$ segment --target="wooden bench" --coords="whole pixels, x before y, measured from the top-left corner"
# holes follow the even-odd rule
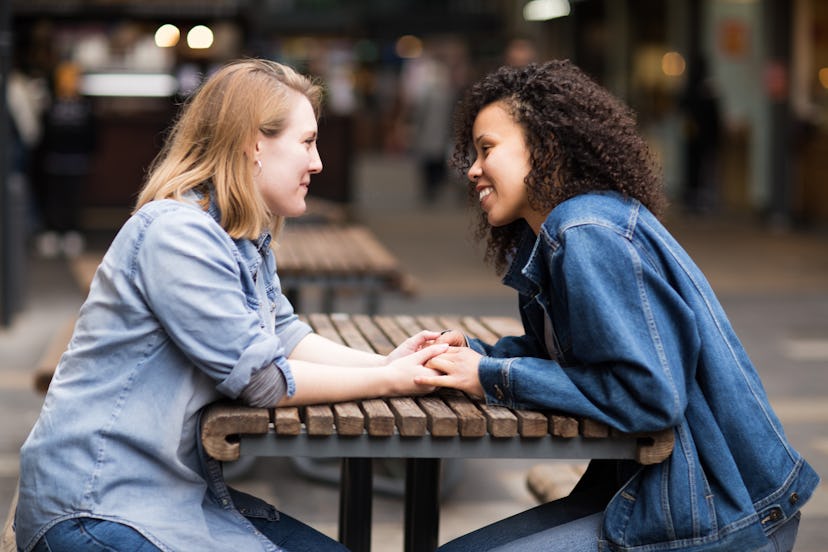
[[[16,487],[15,489],[10,506],[8,515],[4,523],[2,533],[0,536],[0,552],[16,552],[16,538],[13,525],[18,495],[18,491]]]
[[[270,456],[324,458],[342,458],[339,531],[340,540],[352,550],[368,550],[370,546],[372,458],[406,458],[405,547],[407,551],[433,550],[437,544],[440,460],[447,458],[529,458],[560,459],[627,458],[645,464],[660,463],[673,452],[673,430],[638,435],[622,434],[594,421],[574,418],[561,413],[517,410],[480,403],[456,391],[445,390],[428,396],[376,399],[321,405],[267,409],[220,403],[208,407],[202,419],[201,438],[206,453],[219,460],[230,461],[247,456]],[[418,317],[404,316],[330,315],[316,314],[305,319],[322,335],[356,348],[385,354],[408,336],[422,329],[459,328],[469,335],[491,342],[502,336],[522,333],[518,320],[500,317]]]
[[[72,316],[65,322],[59,328],[49,342],[46,349],[39,359],[34,371],[33,384],[36,391],[45,394],[47,391],[55,370],[63,353],[66,349],[73,333],[76,320],[76,316]]]
[[[348,293],[363,295],[365,303],[364,312],[374,315],[378,310],[381,293],[394,292],[409,296],[416,294],[416,284],[413,278],[403,271],[398,261],[367,227],[356,225],[309,223],[287,224],[275,248],[278,271],[284,293],[289,299],[297,312],[302,312],[301,299],[303,287],[318,286],[323,292],[321,311],[333,313],[336,295]],[[73,274],[81,289],[88,290],[101,259],[101,253],[86,253],[72,260],[71,267]]]
[[[402,270],[398,261],[368,228],[357,225],[314,224],[289,224],[284,230],[275,249],[278,273],[284,290],[296,310],[301,313],[301,290],[308,286],[319,286],[323,291],[322,312],[333,312],[335,295],[348,291],[362,294],[365,299],[364,313],[373,314],[378,311],[380,292],[397,292],[412,296],[416,291],[416,286],[412,277]]]

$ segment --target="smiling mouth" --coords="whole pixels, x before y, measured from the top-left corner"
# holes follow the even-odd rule
[[[479,201],[483,201],[484,198],[490,195],[493,191],[493,190],[494,189],[486,187],[479,191]]]

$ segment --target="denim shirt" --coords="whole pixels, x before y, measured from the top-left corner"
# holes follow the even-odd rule
[[[51,526],[67,518],[88,516],[120,522],[135,529],[164,551],[278,550],[241,513],[277,518],[273,507],[229,490],[222,480],[220,466],[201,457],[197,436],[199,413],[204,406],[220,398],[237,398],[255,372],[274,363],[284,373],[289,395],[295,390],[286,356],[311,329],[297,318],[281,291],[268,233],[256,241],[232,239],[218,224],[219,214],[214,205],[206,212],[198,206],[192,193],[187,201],[163,200],[147,203],[125,223],[102,260],[81,310],[71,341],[56,370],[39,417],[21,450],[20,496],[16,515],[17,546],[28,551]],[[266,286],[255,284],[264,277]]]
[[[818,475],[789,444],[755,370],[705,277],[675,240],[645,207],[614,192],[580,195],[557,206],[546,219],[537,238],[528,227],[503,281],[518,291],[525,336],[504,337],[491,347],[473,339],[470,345],[484,355],[478,369],[488,403],[511,407],[552,409],[598,420],[626,433],[674,428],[675,446],[671,457],[658,465],[633,467],[622,481],[606,507],[600,544],[601,550],[755,550],[768,542],[765,535],[797,513],[818,485]]]

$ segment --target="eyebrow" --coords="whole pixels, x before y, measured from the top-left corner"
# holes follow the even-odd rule
[[[484,132],[480,134],[472,141],[476,144],[479,144],[480,140],[481,141],[488,136],[489,136],[489,133],[485,132]]]

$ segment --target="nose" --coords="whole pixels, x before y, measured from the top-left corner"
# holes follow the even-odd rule
[[[323,166],[320,155],[319,154],[318,149],[314,146],[312,155],[309,166],[309,172],[312,174],[317,174],[322,172]]]
[[[467,175],[468,179],[472,182],[476,182],[482,174],[482,171],[479,164],[477,158],[475,161],[467,171]]]

